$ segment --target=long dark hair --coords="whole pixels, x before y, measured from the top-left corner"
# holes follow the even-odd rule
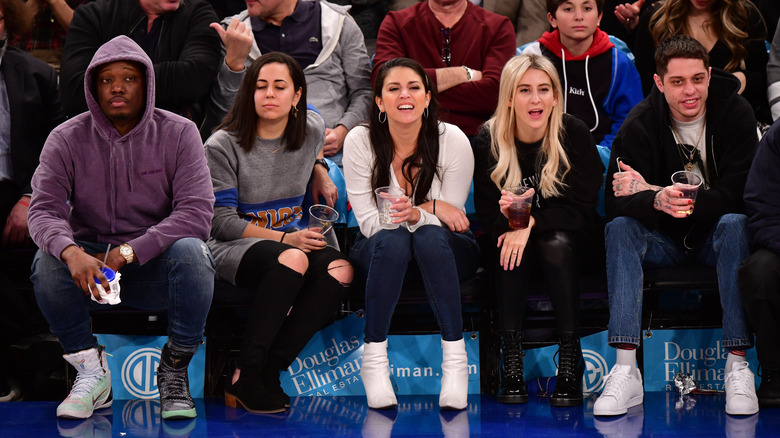
[[[287,150],[298,150],[302,145],[305,137],[307,109],[305,76],[298,62],[289,55],[279,52],[272,52],[263,55],[255,60],[247,70],[232,106],[222,123],[217,129],[224,129],[235,136],[239,145],[247,152],[251,150],[255,142],[259,120],[255,107],[254,97],[258,75],[264,65],[272,63],[279,63],[287,66],[292,80],[295,91],[301,89],[301,96],[296,106],[292,109],[282,137],[282,142]],[[297,109],[297,116],[293,116]]]
[[[414,205],[425,204],[434,176],[438,176],[439,135],[438,106],[436,90],[432,87],[430,79],[421,65],[416,61],[406,58],[395,58],[383,64],[377,74],[374,86],[374,101],[381,96],[385,79],[391,69],[398,67],[406,67],[411,69],[421,77],[425,91],[431,93],[431,97],[427,111],[427,115],[423,115],[421,128],[418,137],[416,150],[411,156],[405,159],[402,165],[402,173],[405,179],[410,182],[415,191]],[[370,137],[375,156],[375,160],[371,182],[373,191],[379,187],[390,185],[391,177],[390,173],[394,152],[394,143],[390,133],[388,123],[383,123],[379,121],[380,112],[378,106],[374,103],[369,121]],[[418,169],[416,177],[412,177],[414,168]]]

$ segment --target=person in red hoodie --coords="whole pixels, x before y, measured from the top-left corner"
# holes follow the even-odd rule
[[[563,84],[563,110],[585,122],[598,145],[611,149],[612,141],[628,113],[643,97],[638,71],[629,56],[618,49],[607,34],[599,28],[604,0],[547,0],[548,20],[555,30],[545,33],[538,41],[525,46],[522,54],[540,54],[551,60],[555,66]]]

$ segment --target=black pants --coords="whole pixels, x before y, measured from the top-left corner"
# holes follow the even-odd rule
[[[778,335],[780,331],[780,256],[766,249],[760,249],[745,260],[738,273],[739,286],[742,295],[744,308],[751,328],[756,335],[756,345],[758,358],[762,367],[773,370],[780,370],[780,339]]]
[[[532,232],[524,252],[520,266],[506,272],[498,263],[498,257],[495,262],[498,267],[497,282],[497,299],[500,330],[521,330],[528,291],[531,285],[541,279],[547,286],[554,310],[558,332],[577,332],[579,327],[580,311],[579,277],[580,271],[580,261],[588,251],[583,251],[585,244],[583,236],[568,232],[551,230],[537,234]]]
[[[333,261],[346,258],[338,251],[329,247],[308,253],[309,267],[304,276],[278,262],[278,257],[282,252],[293,247],[276,241],[261,241],[250,248],[244,256],[239,266],[236,277],[236,285],[256,291],[251,306],[238,366],[265,366],[268,362],[281,369],[288,367],[315,333],[329,322],[340,308],[346,288],[328,273],[328,265]]]

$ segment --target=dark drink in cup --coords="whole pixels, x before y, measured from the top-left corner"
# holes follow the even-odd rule
[[[526,228],[529,226],[531,206],[533,196],[533,192],[527,186],[518,186],[507,189],[509,191],[513,193],[513,201],[507,211],[510,228],[517,230]]]
[[[525,229],[529,226],[531,206],[529,201],[528,203],[513,203],[508,209],[509,226],[513,229]]]

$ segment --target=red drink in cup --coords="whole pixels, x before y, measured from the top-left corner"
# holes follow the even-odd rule
[[[527,228],[529,226],[531,207],[533,196],[532,192],[529,192],[530,188],[526,186],[519,186],[506,189],[513,193],[513,202],[508,209],[509,227],[516,230]]]

